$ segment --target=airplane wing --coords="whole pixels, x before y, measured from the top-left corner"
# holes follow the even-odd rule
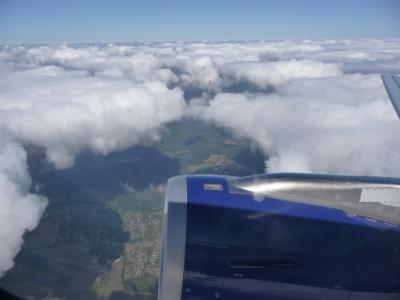
[[[400,299],[400,178],[340,176],[313,174],[276,173],[245,177],[235,177],[216,175],[189,175],[170,178],[167,185],[162,241],[158,300],[239,300],[246,299],[313,300],[328,299],[343,300]]]
[[[397,76],[389,74],[383,74],[382,77],[383,82],[387,92],[395,109],[397,114],[400,119],[400,76]]]

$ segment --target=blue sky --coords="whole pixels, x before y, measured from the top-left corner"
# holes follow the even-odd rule
[[[201,0],[194,1],[184,0],[175,1],[149,0],[145,1],[107,0],[90,1],[86,0],[0,0],[0,43],[96,41],[176,40],[255,39],[278,39],[291,38],[295,39],[314,38],[400,38],[400,0],[271,0],[257,1],[215,0],[211,1]]]

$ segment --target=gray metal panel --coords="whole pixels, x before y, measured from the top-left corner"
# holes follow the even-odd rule
[[[400,224],[400,179],[396,178],[372,177],[340,176],[310,174],[288,173],[280,173],[257,176],[247,177],[229,181],[230,192],[245,192],[253,194],[257,200],[257,195],[264,195],[270,197],[297,202],[340,209],[349,214],[353,214],[367,217],[395,224]]]
[[[387,74],[383,74],[382,77],[383,82],[390,99],[395,109],[397,114],[400,119],[400,77],[393,75]]]
[[[160,266],[161,264],[158,293],[158,300],[174,300],[181,299],[184,266],[186,237],[187,211],[187,191],[186,176],[178,176],[169,179],[167,187],[164,212],[164,220],[162,238],[162,244]]]
[[[399,87],[400,89],[400,77],[398,76],[392,76],[393,79]]]

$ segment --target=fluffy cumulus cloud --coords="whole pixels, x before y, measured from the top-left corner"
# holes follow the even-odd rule
[[[1,242],[0,249],[0,277],[13,265],[13,258],[22,246],[22,236],[26,230],[32,230],[36,227],[43,212],[47,204],[47,198],[29,193],[31,182],[30,177],[28,173],[26,161],[26,153],[21,145],[8,136],[3,132],[0,139],[0,189],[1,193],[0,204],[0,238]]]
[[[83,151],[102,155],[127,148],[138,143],[158,140],[165,125],[186,116],[214,123],[229,130],[236,136],[253,142],[263,149],[268,158],[266,165],[268,171],[287,171],[400,176],[400,122],[396,118],[379,77],[380,72],[400,72],[400,40],[343,40],[287,41],[214,42],[174,42],[152,43],[35,45],[0,45],[0,191],[0,239],[5,242],[0,244],[0,275],[12,266],[13,258],[21,246],[23,233],[36,227],[46,204],[45,197],[30,193],[30,179],[27,169],[25,145],[35,145],[45,150],[49,161],[59,168],[66,168],[72,165],[76,156]]]
[[[259,144],[270,157],[266,164],[268,172],[286,171],[343,174],[385,175],[398,176],[400,165],[400,124],[386,95],[378,75],[363,75],[356,74],[325,79],[304,79],[278,86],[276,93],[266,95],[262,94],[240,94],[222,93],[217,95],[207,104],[192,106],[193,114],[205,120],[214,122],[218,125],[231,129],[233,133],[240,137],[249,138]]]
[[[106,154],[112,151],[123,149],[143,140],[159,138],[159,128],[168,122],[178,119],[184,112],[185,105],[180,88],[168,89],[164,82],[156,81],[148,81],[141,84],[133,83],[124,79],[107,79],[88,76],[79,72],[67,72],[63,69],[53,66],[45,66],[22,72],[17,72],[8,76],[0,81],[0,107],[0,123],[3,128],[23,142],[46,148],[47,158],[58,167],[62,168],[72,166],[75,155],[84,150],[90,150],[97,153]]]
[[[334,64],[326,63],[310,60],[297,60],[291,59],[293,60],[285,61],[287,60],[272,62],[251,62],[231,64],[226,67],[223,73],[239,82],[244,81],[265,89],[269,86],[274,86],[279,85],[293,79],[306,78],[320,78],[324,77],[337,76],[342,74],[341,70]]]

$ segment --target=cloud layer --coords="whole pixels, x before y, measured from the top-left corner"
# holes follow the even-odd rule
[[[46,205],[45,197],[30,193],[30,178],[27,171],[26,154],[23,145],[34,145],[45,149],[49,161],[59,168],[66,168],[72,165],[76,156],[82,151],[103,154],[128,148],[138,143],[157,140],[166,124],[186,116],[217,124],[231,131],[235,136],[249,140],[261,147],[269,158],[266,162],[267,171],[289,171],[371,175],[400,176],[400,125],[389,102],[379,77],[380,72],[400,72],[400,40],[348,40],[288,41],[134,43],[128,44],[0,45],[0,191],[0,239],[9,242],[0,244],[0,275],[12,266],[14,257],[21,245],[24,232],[35,228]]]

